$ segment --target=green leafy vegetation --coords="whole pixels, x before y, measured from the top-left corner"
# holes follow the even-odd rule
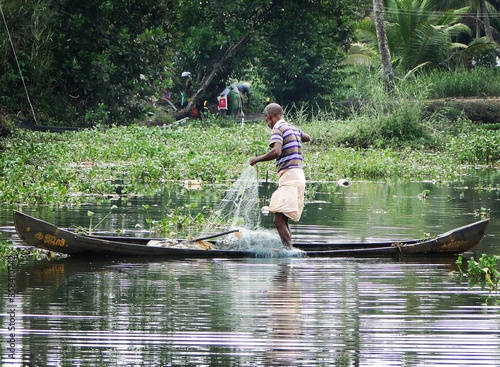
[[[149,127],[142,126],[114,127],[104,130],[94,129],[58,134],[18,130],[11,136],[2,141],[3,151],[0,157],[0,202],[57,205],[109,198],[115,195],[142,195],[149,185],[168,181],[200,180],[204,184],[227,184],[236,180],[247,166],[249,157],[266,151],[269,130],[263,122],[242,124],[220,120],[205,120],[192,120],[188,125],[175,128]],[[323,113],[299,125],[313,137],[312,143],[305,144],[305,170],[309,181],[335,181],[340,178],[361,179],[376,179],[390,177],[405,179],[432,179],[437,181],[452,180],[467,174],[476,166],[496,166],[500,158],[500,130],[488,130],[463,120],[463,133],[455,135],[455,127],[449,128],[443,123],[438,129],[433,119],[419,123],[425,136],[416,139],[413,131],[407,138],[404,130],[391,140],[382,137],[385,129],[377,118],[353,117],[342,119]],[[258,167],[262,178],[266,172],[274,173],[273,162]],[[364,136],[365,140],[361,143],[354,136]],[[294,123],[294,115],[287,118]],[[406,116],[402,111],[399,116]]]
[[[449,142],[450,150],[454,153],[457,160],[465,164],[485,164],[492,165],[500,160],[500,152],[498,148],[500,144],[500,134],[485,127],[477,126],[479,127],[471,127],[468,131],[461,133],[457,136],[453,137]],[[461,149],[454,150],[453,147],[461,147]]]
[[[148,213],[149,205],[143,205],[146,212],[146,216],[145,220],[148,226],[148,231],[160,234],[165,237],[175,238],[182,234],[189,234],[192,230],[199,231],[200,225],[208,225],[206,214],[210,213],[208,207],[204,207],[196,214],[192,214],[192,209],[198,208],[196,203],[193,203],[171,209],[169,209],[169,213],[163,218],[156,220],[150,217]]]
[[[476,37],[472,38],[472,31],[464,19],[471,14],[473,8],[471,2],[454,2],[455,6],[451,6],[450,2],[411,0],[391,0],[384,1],[385,9],[386,34],[389,46],[394,71],[401,76],[410,74],[420,70],[434,70],[444,68],[451,70],[462,67],[469,67],[473,64],[490,64],[495,55],[497,46],[489,32],[489,23],[486,31],[486,37],[477,37],[480,33],[476,31]],[[357,24],[356,35],[359,42],[350,54],[351,61],[360,64],[379,64],[378,49],[378,42],[374,17],[363,17]]]
[[[0,268],[6,268],[7,264],[13,262],[17,263],[21,261],[28,260],[38,260],[47,257],[49,253],[45,251],[39,249],[23,247],[14,247],[12,242],[3,240],[0,243]]]
[[[500,283],[500,256],[496,255],[491,255],[484,254],[476,261],[472,256],[467,262],[467,268],[464,272],[462,269],[463,263],[463,257],[459,256],[456,261],[459,271],[461,277],[467,277],[470,287],[479,286],[483,289],[488,289],[490,293],[493,292],[498,292],[498,287]]]
[[[281,0],[239,1],[235,2],[203,1],[144,0],[139,4],[133,1],[99,0],[90,3],[73,1],[53,2],[38,0],[13,0],[3,3],[0,36],[0,116],[18,116],[44,125],[87,126],[142,123],[154,112],[154,124],[172,121],[172,115],[158,107],[165,89],[172,92],[171,101],[178,104],[185,85],[180,73],[188,70],[192,76],[192,98],[186,109],[200,108],[205,100],[216,104],[216,97],[228,83],[246,81],[252,84],[252,112],[260,111],[267,97],[284,105],[307,103],[312,111],[316,107],[324,109],[359,92],[350,90],[346,77],[352,70],[346,65],[361,64],[369,74],[376,74],[379,58],[371,1],[348,1],[305,0],[300,2]],[[498,4],[493,3],[478,12],[477,2],[459,1],[446,2],[413,0],[384,1],[386,9],[387,36],[394,69],[398,78],[408,81],[414,76],[422,75],[435,85],[428,97],[497,95],[498,84],[489,78],[494,71],[498,49],[492,35],[496,36]],[[401,140],[401,130],[413,127],[412,123],[402,124],[403,119],[384,116],[378,139]],[[417,124],[411,134],[422,135]],[[366,81],[360,70],[355,70],[362,82]]]
[[[107,199],[117,195],[138,195],[165,181],[199,180],[205,185],[225,185],[235,181],[247,166],[249,157],[267,152],[269,131],[264,122],[239,124],[232,119],[210,114],[201,119],[191,119],[184,123],[161,122],[151,123],[155,116],[150,116],[139,123],[126,126],[97,127],[58,134],[17,130],[0,141],[0,202],[54,205],[77,204],[87,201]],[[402,179],[429,179],[437,181],[454,180],[472,173],[476,167],[498,167],[500,160],[500,131],[495,124],[474,124],[459,111],[454,114],[444,111],[428,112],[426,102],[443,75],[435,72],[433,79],[416,75],[409,79],[399,80],[390,94],[385,90],[379,74],[366,71],[352,73],[346,82],[353,87],[349,98],[359,101],[359,105],[342,114],[337,106],[325,107],[313,103],[292,105],[287,109],[286,118],[312,135],[312,142],[304,145],[306,174],[309,181],[336,181],[340,178],[357,179],[375,179],[395,177]],[[478,84],[480,77],[495,81],[499,77],[494,70],[478,69],[470,72],[470,80]],[[260,177],[274,171],[273,162],[258,166]]]
[[[265,85],[266,91],[262,95],[275,91],[282,104],[335,94],[340,81],[342,52],[347,47],[355,5],[346,0],[326,1],[306,0],[299,2],[261,0],[249,2],[146,0],[139,3],[132,1],[98,0],[91,3],[71,1],[53,3],[39,0],[20,1],[15,0],[1,6],[9,22],[0,26],[0,112],[15,114],[21,109],[25,118],[34,118],[26,93],[33,99],[38,121],[45,125],[90,126],[97,124],[128,124],[145,118],[166,89],[172,90],[172,101],[178,104],[184,83],[180,76],[183,71],[190,71],[193,78],[193,107],[205,100],[212,102],[230,81],[249,81],[258,88]],[[282,57],[284,51],[294,54],[294,58]],[[264,99],[257,104],[259,111]],[[7,29],[11,35],[12,44],[7,34]],[[297,17],[300,12],[305,16]]]

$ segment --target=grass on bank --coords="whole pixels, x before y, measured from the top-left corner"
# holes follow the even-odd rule
[[[477,67],[470,69],[443,70],[419,71],[406,75],[400,84],[404,84],[405,88],[409,90],[417,88],[424,92],[427,99],[457,98],[464,97],[496,97],[500,96],[500,67]],[[373,91],[379,89],[381,86],[379,79],[372,69],[361,67],[353,67],[349,79],[349,83],[352,87],[346,94],[347,99],[354,100],[364,100],[373,98]],[[380,99],[385,99],[385,93],[379,94]]]

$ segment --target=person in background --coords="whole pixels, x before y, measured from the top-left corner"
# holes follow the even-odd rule
[[[239,91],[235,84],[231,84],[223,90],[217,98],[218,100],[218,109],[220,114],[236,115],[243,112],[242,107],[241,99]]]
[[[181,75],[182,78],[185,79],[185,88],[181,96],[181,107],[185,107],[190,100],[191,94],[192,85],[191,74],[190,72],[183,72]]]
[[[246,97],[246,103],[244,103],[245,107],[245,110],[248,110],[249,108],[251,96],[250,93],[250,85],[248,82],[245,82],[237,84],[237,87],[238,89],[241,97],[242,105],[245,100],[245,95]]]
[[[251,167],[260,162],[268,161],[276,159],[276,169],[279,180],[279,185],[277,190],[273,194],[270,201],[269,210],[274,213],[274,224],[284,245],[292,249],[292,236],[289,224],[289,219],[296,221],[300,220],[304,205],[305,186],[306,182],[302,164],[303,163],[302,142],[309,142],[311,139],[309,135],[298,128],[286,122],[283,118],[283,109],[279,104],[271,103],[265,107],[264,111],[266,123],[271,130],[271,136],[269,142],[271,148],[266,154],[248,159]]]
[[[229,88],[228,99],[228,113],[231,115],[235,115],[242,114],[243,113],[241,96],[237,87],[236,84],[230,84]]]
[[[220,94],[217,98],[218,102],[218,110],[219,114],[224,115],[226,115],[228,111],[228,95],[230,91],[230,89],[226,87]]]

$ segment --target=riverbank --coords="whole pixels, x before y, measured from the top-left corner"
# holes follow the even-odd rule
[[[474,97],[469,97],[467,98],[446,98],[429,100],[426,102],[427,106],[426,107],[427,111],[434,113],[436,112],[445,113],[462,113],[469,119],[474,122],[481,123],[500,123],[500,97],[484,97],[480,98]]]
[[[52,133],[18,130],[11,136],[2,140],[0,164],[2,174],[0,178],[0,203],[56,204],[81,202],[90,198],[127,193],[142,194],[147,184],[169,181],[199,180],[205,184],[228,184],[236,180],[248,164],[249,157],[267,152],[269,131],[264,123],[237,124],[233,122],[214,120],[203,120],[184,126],[173,128],[135,126],[85,130],[76,132]],[[345,138],[358,128],[352,122],[330,119],[314,119],[308,122],[299,116],[291,116],[290,120],[297,124],[314,138],[312,142],[304,145],[306,174],[309,181],[337,181],[340,177],[353,180],[397,177],[403,180],[454,180],[471,173],[471,169],[478,167],[498,168],[500,159],[500,131],[462,122],[460,128],[455,125],[445,131],[436,121],[428,127],[433,138],[419,147],[419,141],[404,146],[358,147],[350,145]],[[274,179],[274,163],[258,164],[260,179]]]

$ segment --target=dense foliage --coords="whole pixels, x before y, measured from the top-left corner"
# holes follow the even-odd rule
[[[46,123],[70,125],[91,125],[98,121],[121,121],[143,114],[145,97],[155,94],[162,79],[162,67],[171,62],[173,50],[168,47],[172,37],[170,30],[172,1],[84,1],[67,1],[59,3],[40,0],[10,1],[3,7],[6,18],[6,27],[2,26],[0,35],[5,36],[8,29],[12,39],[13,51],[8,37],[1,37],[1,49],[5,57],[0,62],[0,104],[8,113],[22,111],[22,116],[31,115],[21,79],[22,74],[35,110],[34,114]],[[18,60],[20,71],[16,65]]]
[[[1,51],[5,57],[0,60],[0,113],[17,113],[25,117],[30,108],[17,67],[18,61],[37,115],[47,123],[75,124],[96,127],[76,133],[46,134],[18,130],[0,143],[0,202],[58,204],[114,195],[120,192],[134,193],[145,190],[144,183],[158,184],[166,180],[200,180],[205,183],[223,183],[236,179],[250,156],[265,152],[268,131],[263,124],[234,125],[234,120],[209,116],[185,126],[174,126],[164,110],[157,108],[151,116],[145,114],[153,104],[151,99],[164,88],[181,91],[180,71],[191,70],[196,91],[201,99],[215,92],[229,79],[250,80],[261,98],[270,92],[280,101],[289,102],[288,118],[308,130],[313,139],[306,152],[308,179],[320,181],[344,177],[355,178],[404,177],[411,178],[452,179],[474,164],[498,166],[500,159],[500,130],[488,125],[478,126],[471,124],[460,111],[428,113],[425,108],[426,99],[451,96],[500,95],[497,71],[493,68],[460,69],[452,73],[438,69],[401,78],[390,94],[383,88],[375,69],[346,67],[341,61],[349,40],[354,9],[368,9],[366,2],[326,1],[287,2],[283,1],[234,2],[230,3],[177,1],[144,2],[95,0],[90,3],[73,1],[56,2],[37,0],[19,1],[11,0],[1,7],[7,16],[11,37],[0,38]],[[361,103],[346,114],[330,101],[342,96]],[[422,12],[422,21],[431,19],[431,12]],[[409,54],[399,60],[400,65],[414,66],[403,61]],[[452,21],[437,28],[455,27]],[[359,11],[358,17],[369,15],[369,11]],[[410,0],[387,4],[411,4]],[[166,128],[142,126],[165,124]],[[9,49],[11,39],[16,53]],[[108,123],[107,129],[101,129],[101,123]],[[272,164],[259,169],[272,170]]]
[[[340,66],[341,62],[344,57],[343,51],[347,49],[351,34],[349,9],[346,2],[338,1],[317,2],[310,2],[306,6],[303,2],[292,4],[275,15],[273,22],[266,25],[264,33],[269,36],[261,40],[259,66],[261,70],[261,76],[266,82],[270,92],[279,103],[285,104],[301,102],[313,102],[324,106],[328,101],[341,98],[344,87],[342,82],[345,77]]]
[[[19,113],[24,117],[39,118],[43,124],[90,125],[98,122],[121,123],[143,118],[152,107],[152,101],[160,97],[166,88],[174,90],[174,99],[178,97],[182,87],[181,72],[187,70],[192,73],[195,93],[192,101],[214,98],[230,79],[249,80],[265,84],[282,104],[310,99],[323,94],[325,90],[333,91],[339,83],[338,71],[342,48],[347,46],[353,14],[352,3],[346,0],[338,1],[311,0],[299,2],[276,1],[204,1],[198,2],[177,0],[141,1],[94,0],[89,2],[36,0],[22,1],[10,0],[2,8],[6,16],[6,27],[0,28],[0,49],[5,57],[0,62],[0,105],[4,112]],[[33,116],[27,101],[21,74],[25,82],[34,107]],[[305,8],[307,16],[296,17]],[[7,36],[7,29],[12,35],[12,44]],[[273,57],[282,58],[278,64]],[[19,71],[15,57],[19,58]],[[289,75],[283,79],[285,69]]]
[[[385,16],[388,42],[393,65],[396,71],[403,76],[410,71],[414,71],[422,68],[427,70],[440,69],[454,70],[461,67],[471,68],[480,65],[494,66],[495,58],[498,54],[498,48],[492,37],[480,36],[486,32],[484,24],[482,33],[479,28],[480,20],[470,25],[465,22],[472,17],[475,1],[452,1],[448,2],[428,0],[386,0]],[[375,30],[375,23],[373,17],[366,17],[359,21],[356,30],[357,39],[362,42],[352,49],[350,57],[353,62],[367,64],[379,64],[377,36]],[[476,28],[476,36],[473,35],[472,27]],[[483,19],[486,14],[482,13]]]
[[[143,114],[145,110],[144,101],[146,97],[153,95],[162,89],[159,84],[163,77],[161,65],[166,66],[171,62],[172,50],[168,46],[172,39],[171,29],[173,1],[165,0],[161,1],[145,0],[139,2],[131,0],[117,1],[70,1],[61,6],[56,15],[59,21],[55,26],[57,37],[53,52],[55,62],[61,70],[59,89],[63,96],[70,97],[74,106],[79,114],[85,114],[87,105],[91,108],[97,106],[109,116],[85,116],[87,124],[93,124],[95,117],[110,121],[118,121]]]
[[[137,1],[95,0],[82,2],[74,0],[4,0],[1,4],[2,14],[0,35],[0,116],[15,115],[46,125],[71,125],[122,124],[144,119],[148,112],[155,111],[155,102],[167,88],[173,92],[172,101],[178,102],[183,88],[182,71],[190,71],[193,79],[193,97],[188,109],[206,99],[215,102],[215,97],[229,81],[250,81],[256,97],[253,108],[260,110],[266,96],[285,105],[307,102],[310,107],[326,107],[333,100],[342,100],[347,94],[345,63],[360,60],[363,47],[372,47],[369,54],[372,59],[378,58],[371,19],[372,1],[322,0],[292,1],[278,0],[195,1],[181,0]],[[496,44],[490,39],[497,36],[498,17],[494,17],[499,4],[495,1],[479,1],[385,0],[389,40],[395,66],[405,72],[413,68],[446,68],[452,70],[461,65],[494,65]],[[355,20],[359,20],[358,38],[366,42],[363,46],[352,43]],[[491,37],[482,37],[488,31],[493,30]],[[349,58],[343,53],[349,50]]]

